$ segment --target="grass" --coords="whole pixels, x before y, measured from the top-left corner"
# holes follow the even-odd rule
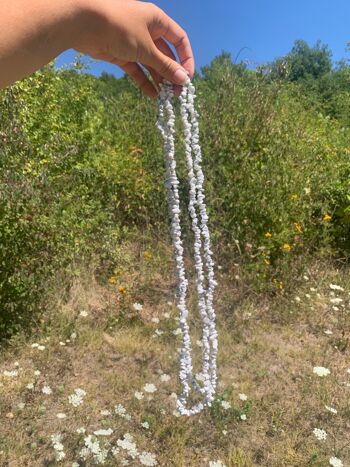
[[[182,338],[172,333],[178,326],[174,296],[175,284],[170,247],[159,240],[155,245],[142,239],[138,242],[125,243],[123,259],[116,267],[111,280],[102,280],[90,269],[78,277],[67,296],[58,288],[46,313],[31,336],[19,334],[3,349],[0,364],[0,465],[14,467],[64,465],[94,466],[97,458],[90,453],[85,460],[79,457],[85,438],[97,430],[114,430],[110,435],[96,435],[103,458],[103,447],[109,451],[103,465],[153,465],[155,460],[161,466],[205,466],[220,460],[225,466],[327,466],[332,456],[341,459],[344,466],[350,465],[350,365],[349,330],[350,273],[346,270],[338,270],[331,264],[315,262],[305,272],[305,276],[291,295],[281,292],[273,297],[258,296],[244,286],[244,280],[232,280],[237,273],[224,266],[217,274],[219,285],[216,295],[219,341],[217,398],[211,408],[192,418],[179,417],[175,410],[174,392],[178,394],[178,351]],[[200,354],[198,321],[191,320],[196,366]],[[76,407],[69,403],[68,398],[79,387],[86,392],[81,404]],[[317,366],[327,367],[331,373],[321,378],[312,371]],[[316,428],[325,430],[328,438],[320,442],[312,432]],[[54,433],[62,435],[54,450],[51,437]],[[154,384],[156,391],[148,394],[144,388],[147,383]],[[115,408],[120,403],[126,412],[115,413]],[[65,456],[59,463],[56,457],[63,449]],[[51,394],[42,393],[43,386],[50,386]],[[331,289],[330,284],[340,285],[344,290]],[[132,442],[140,455],[133,457]],[[135,391],[144,393],[141,400],[135,397]],[[142,310],[134,310],[134,303],[142,304]],[[4,371],[17,371],[17,375],[5,375]],[[337,409],[336,415],[324,406]],[[32,347],[33,342],[46,348]],[[83,426],[86,433],[76,433]]]

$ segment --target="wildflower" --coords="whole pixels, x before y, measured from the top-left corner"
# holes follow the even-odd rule
[[[65,342],[60,341],[59,343],[61,346],[65,346],[66,345]]]
[[[83,317],[87,317],[88,316],[88,312],[85,310],[81,310],[79,314],[79,316]]]
[[[283,249],[289,251],[291,250],[291,247],[289,243],[285,243],[280,247]]]
[[[170,317],[170,313],[169,312],[165,312],[164,314],[163,312],[163,317],[167,319],[171,318]]]
[[[141,311],[143,309],[143,305],[139,303],[135,303],[134,302],[133,307],[136,311]]]
[[[48,395],[52,394],[52,390],[49,386],[45,385],[42,389],[42,391],[43,393]]]
[[[243,401],[246,401],[248,398],[246,394],[242,393],[239,394],[239,399]]]
[[[272,237],[272,233],[268,231],[269,232],[267,232],[264,234],[266,238],[268,238]]]
[[[302,233],[302,228],[300,223],[294,223],[294,227],[295,229],[298,233]]]
[[[154,317],[150,320],[153,322],[157,324],[159,323],[159,318],[155,317]]]
[[[25,406],[25,403],[24,402],[20,402],[21,403],[18,403],[17,407],[19,408],[17,409],[23,410]]]
[[[141,423],[141,426],[146,429],[149,429],[149,424],[146,420],[145,422]]]
[[[109,428],[107,429],[101,429],[94,431],[94,434],[97,436],[109,436],[113,433],[113,429]]]
[[[157,329],[156,328],[155,333],[158,337],[159,336],[165,333],[164,332],[164,331]]]
[[[73,462],[72,465],[72,467],[79,467],[79,463],[77,462]]]
[[[182,334],[182,332],[181,328],[178,328],[173,331],[171,332],[176,336]]]
[[[57,413],[56,416],[57,418],[62,419],[66,418],[67,415],[64,413]]]
[[[154,455],[148,452],[144,451],[139,455],[139,459],[142,465],[148,466],[151,467],[157,465],[157,462]]]
[[[331,335],[334,333],[330,330],[326,330],[323,332],[327,335]]]
[[[340,298],[331,298],[330,301],[331,303],[336,305],[341,303],[342,302],[344,301]]]
[[[86,430],[84,427],[80,427],[76,429],[76,432],[79,434],[83,434],[87,431]]]
[[[45,346],[43,345],[38,345],[37,349],[38,347],[38,351],[39,349],[41,351],[45,349]]]
[[[117,441],[117,445],[123,449],[128,451],[128,454],[134,459],[139,455],[136,445],[133,441],[133,437],[128,433],[124,434],[124,439],[118,439]]]
[[[18,375],[18,371],[17,370],[7,371],[9,370],[4,370],[3,372],[4,376],[11,377],[16,377]]]
[[[330,215],[326,214],[325,214],[323,218],[323,219],[325,222],[329,222],[332,218]]]
[[[115,412],[115,413],[120,416],[125,418],[127,412],[125,408],[122,404],[118,404],[114,406]]]
[[[338,458],[333,456],[329,460],[329,464],[334,467],[343,467],[343,465],[342,461]]]
[[[170,301],[168,301],[167,304],[168,306],[172,306],[172,302]]]
[[[41,373],[41,371],[39,370],[35,370],[34,373],[35,376],[39,376]]]
[[[101,415],[106,416],[111,415],[111,412],[108,410],[101,410],[100,413]]]
[[[245,421],[247,418],[246,414],[241,414],[240,417],[241,420]]]
[[[315,436],[319,441],[326,440],[327,436],[327,434],[323,429],[315,428],[313,431],[313,432]]]
[[[337,414],[337,410],[335,408],[325,405],[326,410],[327,410],[332,413],[335,414]]]
[[[112,284],[116,284],[117,282],[117,277],[115,276],[111,276],[108,280],[109,283]]]
[[[341,286],[334,284],[330,284],[329,287],[333,290],[341,291],[344,292],[344,288],[341,287]]]
[[[290,198],[292,201],[296,201],[298,198],[298,194],[292,194],[290,197]]]
[[[202,347],[203,345],[202,341],[198,340],[196,342],[197,346]]]
[[[30,345],[32,346],[30,347],[35,348],[36,348],[40,345],[38,343],[34,343]]]
[[[324,367],[314,367],[313,370],[314,373],[321,377],[322,377],[326,376],[330,374],[330,370]]]
[[[147,250],[145,250],[143,254],[144,258],[144,259],[149,260],[152,258],[152,254]]]
[[[69,403],[76,407],[82,404],[83,402],[83,398],[86,394],[86,392],[82,389],[78,388],[76,389],[75,389],[73,394],[69,395],[68,398]]]
[[[126,293],[126,288],[125,286],[121,286],[118,288],[118,292],[123,295],[124,294]]]
[[[349,375],[350,373],[350,368],[349,368],[346,370]]]
[[[226,465],[221,462],[222,461],[218,460],[216,461],[209,461],[209,467],[226,467]]]
[[[157,391],[157,389],[155,385],[151,383],[146,383],[143,388],[145,392],[152,393],[156,391]]]
[[[28,383],[26,386],[26,388],[30,390],[34,388],[34,384],[31,382],[32,383]]]
[[[160,380],[163,382],[166,382],[170,380],[171,379],[169,375],[165,374],[163,374],[160,376]]]
[[[222,402],[221,400],[221,406],[225,409],[223,410],[227,410],[231,408],[231,403],[227,401],[223,400]]]
[[[55,453],[57,462],[58,461],[62,460],[65,456],[65,454],[63,450],[64,449],[63,445],[61,441],[62,439],[62,435],[59,433],[51,435],[51,439]]]
[[[71,339],[74,340],[75,340],[77,336],[76,332],[73,332],[70,336]]]
[[[179,411],[175,410],[171,413],[176,417],[180,417],[180,415],[181,415]]]
[[[135,398],[139,400],[141,400],[145,397],[144,396],[143,392],[139,392],[137,390],[134,394]]]

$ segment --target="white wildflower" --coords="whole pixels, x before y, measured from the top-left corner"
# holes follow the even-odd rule
[[[330,370],[324,367],[320,367],[322,366],[318,367],[314,367],[313,369],[313,372],[319,376],[322,377],[326,376],[330,374]]]
[[[141,400],[145,397],[144,396],[143,392],[135,391],[134,395],[136,399]]]
[[[45,349],[45,346],[43,345],[38,345],[37,349],[38,347],[38,351],[39,349],[41,351]]]
[[[81,310],[79,314],[79,316],[83,317],[87,317],[88,316],[88,312],[85,310]]]
[[[41,373],[41,371],[39,370],[35,370],[34,373],[35,376],[39,376]]]
[[[245,421],[246,419],[247,421],[247,417],[246,414],[242,414],[241,416],[240,414],[240,419]]]
[[[246,394],[242,393],[239,394],[239,399],[243,401],[246,401],[248,398]]]
[[[141,426],[146,429],[149,429],[149,424],[146,420],[145,422],[141,423]]]
[[[182,334],[182,332],[181,328],[178,328],[172,331],[172,333],[176,336]]]
[[[215,461],[209,461],[209,467],[226,467],[226,465],[219,460]]]
[[[65,342],[60,341],[59,343],[61,346],[65,346],[66,345]]]
[[[146,383],[143,388],[145,392],[152,393],[156,391],[157,391],[157,390],[156,386],[152,383]]]
[[[80,427],[76,429],[76,432],[79,434],[83,434],[87,431],[86,430],[84,427]]]
[[[124,434],[124,439],[118,439],[117,441],[117,445],[123,449],[128,451],[129,456],[133,458],[134,460],[138,455],[138,451],[136,445],[133,441],[133,436],[128,433]]]
[[[344,288],[341,287],[341,286],[334,284],[330,284],[329,287],[333,290],[341,291],[344,292]]]
[[[48,385],[44,385],[46,386],[43,386],[42,391],[42,393],[49,395],[52,394],[52,390]]]
[[[327,436],[327,434],[323,429],[315,428],[313,431],[313,433],[315,436],[319,441],[326,440]]]
[[[100,414],[104,416],[108,416],[112,414],[111,413],[109,410],[105,409],[103,410],[102,411],[101,409]]]
[[[326,330],[323,332],[327,335],[331,335],[334,333],[330,330]]]
[[[159,336],[165,333],[164,332],[163,330],[159,330],[158,327],[155,331],[155,334]]]
[[[139,303],[135,303],[134,302],[133,307],[136,311],[141,311],[143,309],[143,305]]]
[[[72,465],[72,467],[79,467],[79,463],[77,462],[73,462]]]
[[[58,419],[63,419],[67,417],[68,416],[64,413],[57,413],[56,416]]]
[[[150,320],[153,322],[157,324],[159,323],[159,318],[155,317],[154,317]]]
[[[164,314],[163,312],[163,316],[165,319],[169,319],[171,315],[170,314],[169,312],[165,312]]]
[[[336,298],[332,298],[331,297],[330,302],[333,304],[337,305],[343,302],[343,299],[342,299],[338,297],[334,297]]]
[[[342,461],[338,458],[333,456],[329,460],[329,464],[334,467],[343,467],[343,465]]]
[[[170,380],[172,378],[167,374],[163,374],[160,377],[160,379],[162,382],[166,382]]]
[[[32,343],[31,346],[32,348],[36,348],[40,345],[37,343]]]
[[[75,392],[68,396],[68,400],[70,404],[71,404],[75,407],[77,407],[83,403],[83,399],[86,394],[86,393],[83,389],[79,388],[78,388],[73,391]]]
[[[30,384],[29,382],[26,386],[26,388],[30,390],[34,388],[34,385],[32,381]]]
[[[202,347],[203,345],[202,341],[198,340],[196,342],[197,346]]]
[[[24,410],[25,404],[24,402],[23,402],[21,402],[17,404],[18,409],[22,410],[23,408]]]
[[[223,400],[221,402],[221,406],[226,410],[230,409],[231,407],[231,403],[227,401]]]
[[[93,432],[96,436],[109,436],[113,433],[113,429],[109,428],[107,429],[100,429]]]
[[[140,454],[139,455],[139,459],[142,465],[143,465],[151,467],[157,465],[157,461],[156,460],[155,455],[145,451],[144,451]]]
[[[75,340],[77,336],[76,332],[73,332],[70,336],[71,339],[74,340]]]
[[[4,370],[3,372],[4,376],[10,377],[14,377],[18,376],[18,372],[17,370],[7,371],[9,370]]]

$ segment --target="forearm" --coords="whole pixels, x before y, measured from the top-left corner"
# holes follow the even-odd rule
[[[0,88],[7,86],[40,68],[48,63],[63,51],[73,46],[75,36],[79,33],[77,29],[77,17],[81,16],[80,0],[0,0],[0,16],[1,20],[0,35]]]

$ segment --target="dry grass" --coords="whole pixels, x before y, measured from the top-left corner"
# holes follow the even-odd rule
[[[84,437],[101,428],[113,428],[112,436],[99,436],[102,445],[108,441],[112,447],[127,432],[133,436],[139,452],[152,452],[161,466],[203,466],[220,459],[226,466],[327,466],[331,456],[339,456],[345,466],[350,464],[350,390],[349,307],[350,277],[347,271],[340,272],[318,264],[308,271],[308,278],[292,297],[281,295],[268,301],[233,288],[229,272],[220,273],[216,304],[219,331],[218,382],[217,399],[212,408],[192,418],[174,416],[175,402],[170,393],[179,392],[177,376],[180,339],[171,333],[178,327],[176,307],[173,302],[174,284],[170,249],[159,242],[155,250],[144,244],[125,244],[126,260],[116,267],[114,283],[100,284],[91,270],[77,279],[66,300],[61,300],[57,311],[48,311],[38,328],[37,335],[28,341],[24,335],[18,336],[3,353],[0,364],[0,465],[13,467],[58,465],[50,437],[54,433],[61,433],[65,456],[60,465],[71,466],[74,461],[82,466],[94,465],[91,456],[86,462],[79,459]],[[127,459],[132,466],[141,465],[140,460],[131,458],[122,448],[116,457],[109,455],[104,466],[124,465],[121,459]],[[73,408],[67,398],[78,387],[86,391],[83,404]],[[313,366],[329,367],[330,375],[322,378],[313,373]],[[324,429],[328,435],[325,441],[318,441],[313,433],[314,428]],[[113,407],[120,403],[125,407],[130,419],[117,415]],[[158,388],[155,393],[147,395],[142,387],[147,383],[152,383]],[[332,282],[341,285],[346,291],[332,291],[329,286]],[[143,303],[143,309],[138,312],[133,309],[133,302]],[[141,401],[135,398],[134,391],[143,391],[145,396]],[[18,376],[5,376],[2,372],[16,369]],[[44,384],[52,388],[52,394],[42,394]],[[226,410],[221,404],[222,399],[228,401],[232,407]],[[45,349],[31,348],[33,342],[45,345]],[[77,434],[76,428],[86,427],[86,434]],[[170,381],[160,381],[163,373],[171,376]],[[336,408],[338,413],[333,415],[324,405]],[[339,296],[343,301],[336,305],[330,300]],[[239,399],[240,392],[247,395],[247,401]],[[56,413],[66,413],[66,418],[58,419]],[[101,415],[101,410],[110,410],[111,415]],[[241,299],[232,306],[232,296]],[[197,359],[201,349],[194,344]],[[120,286],[125,287],[125,293],[118,292]],[[82,310],[88,311],[86,317],[80,315]],[[195,319],[191,324],[194,331],[197,323]],[[33,381],[34,389],[25,387]],[[150,428],[141,427],[146,420]],[[155,333],[156,329],[164,332],[160,336]],[[35,375],[33,370],[40,370],[40,375]],[[142,255],[147,248],[149,255]]]

